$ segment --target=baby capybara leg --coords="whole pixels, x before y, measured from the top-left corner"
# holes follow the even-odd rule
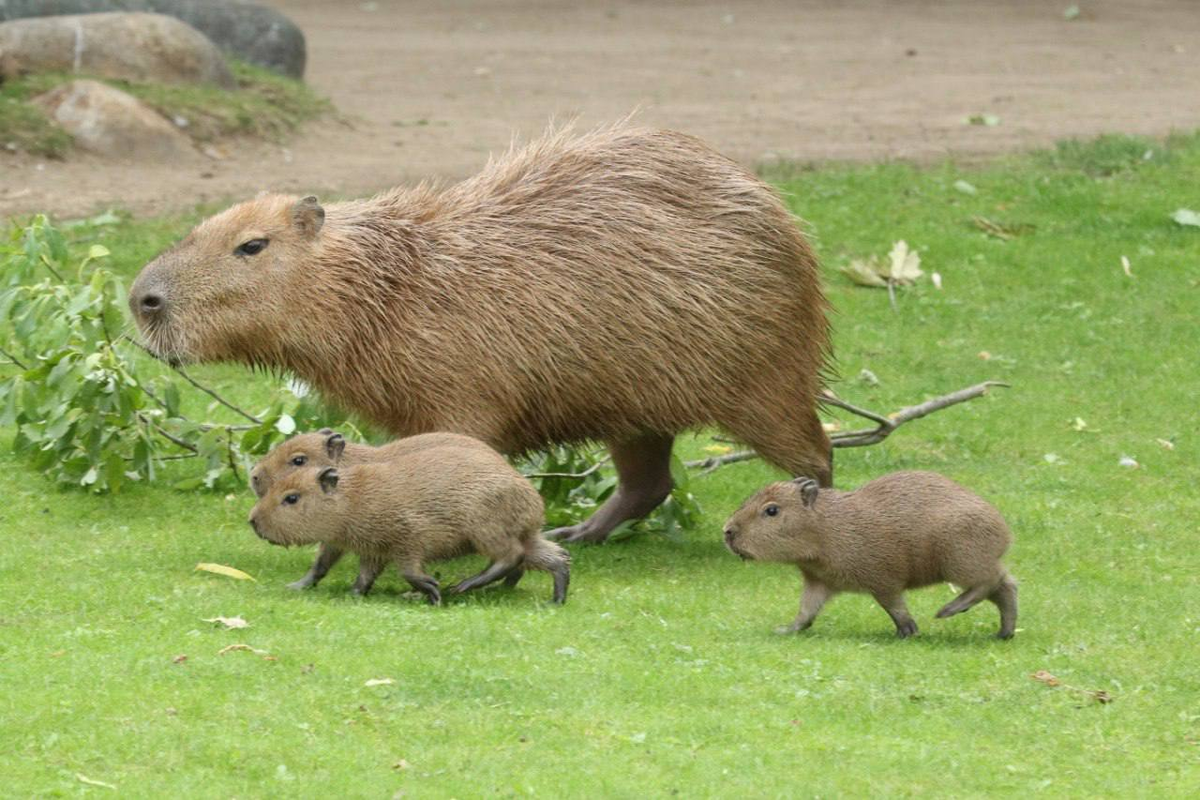
[[[513,588],[520,582],[524,575],[524,569],[519,566],[510,571],[504,578],[503,583],[506,588]]]
[[[909,613],[902,594],[898,593],[894,595],[874,595],[875,599],[887,612],[892,619],[896,627],[897,636],[904,639],[919,632],[916,622]]]
[[[997,585],[994,579],[986,582],[969,587],[954,599],[941,608],[936,614],[936,618],[945,618],[966,611],[992,594]]]
[[[307,589],[316,585],[326,576],[329,571],[344,555],[344,550],[321,542],[318,547],[317,557],[309,571],[300,580],[287,584],[288,588],[299,590]]]
[[[520,567],[520,555],[492,562],[483,570],[463,580],[450,589],[450,593],[459,594],[475,589],[481,588],[504,578],[514,570]]]
[[[783,634],[796,633],[808,629],[833,593],[827,586],[819,581],[806,578],[804,582],[799,612],[794,621],[789,625],[777,628],[776,633]]]
[[[744,408],[744,415],[733,421],[722,424],[734,437],[744,442],[756,451],[763,459],[797,477],[815,478],[821,487],[828,488],[833,484],[832,446],[816,412],[789,404],[785,408],[774,405]]]
[[[423,593],[431,605],[441,605],[441,596],[438,581],[431,576],[424,573],[423,565],[418,564],[397,564],[404,578],[414,589]]]
[[[1000,629],[996,636],[1001,639],[1008,639],[1014,636],[1017,618],[1017,601],[1018,591],[1016,582],[1011,576],[1006,574],[998,587],[987,598],[999,608],[1001,619]]]
[[[372,560],[365,557],[360,557],[360,566],[358,575],[351,589],[353,595],[364,596],[369,593],[374,583],[385,567],[385,562]]]
[[[557,544],[547,541],[539,535],[535,535],[526,541],[524,565],[528,568],[550,572],[553,577],[554,586],[552,598],[553,602],[560,604],[565,603],[570,579],[570,554]]]
[[[670,461],[673,441],[673,436],[648,434],[631,439],[608,444],[618,479],[617,489],[592,516],[580,524],[556,529],[547,533],[546,537],[571,543],[578,542],[599,543],[605,541],[611,531],[626,520],[637,520],[650,513],[668,497],[673,486],[670,470]]]

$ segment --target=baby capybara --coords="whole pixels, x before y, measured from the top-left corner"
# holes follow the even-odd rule
[[[880,477],[851,492],[822,489],[813,481],[805,478],[769,485],[749,499],[725,524],[725,541],[730,550],[744,559],[796,563],[803,575],[804,585],[798,617],[778,632],[797,632],[809,628],[827,600],[841,591],[869,593],[889,613],[901,638],[917,633],[917,626],[906,607],[902,592],[948,580],[965,590],[936,614],[939,619],[963,612],[986,598],[999,607],[1001,620],[998,636],[1006,640],[1014,634],[1017,616],[1017,585],[1000,561],[1012,540],[1006,521],[992,505],[950,479],[932,472],[906,471]]]
[[[485,570],[456,584],[450,591],[460,594],[532,568],[553,574],[553,602],[565,603],[569,579],[569,556],[561,547],[544,539],[540,533],[544,518],[543,500],[535,488],[496,452],[482,445],[476,448],[452,446],[427,448],[390,461],[343,467],[303,467],[277,479],[252,510],[249,521],[257,534],[269,542],[288,546],[320,542],[357,553],[364,567],[377,573],[392,562],[410,584],[437,605],[441,598],[438,582],[425,571],[425,563],[477,552],[491,559]]]
[[[671,442],[680,431],[719,425],[783,470],[832,484],[832,450],[816,412],[830,337],[817,260],[794,218],[773,189],[745,168],[687,134],[618,124],[582,135],[557,130],[491,161],[479,174],[453,186],[422,185],[324,206],[314,197],[263,194],[206,220],[142,270],[130,291],[130,306],[150,352],[170,362],[233,361],[297,374],[341,407],[352,409],[398,437],[443,430],[474,436],[510,456],[560,443],[605,442],[618,475],[619,487],[586,522],[548,535],[574,541],[603,541],[618,524],[648,514],[671,493]]]
[[[277,479],[305,466],[349,466],[366,463],[379,463],[433,447],[458,446],[481,448],[486,446],[472,438],[452,433],[432,433],[403,438],[377,447],[360,443],[347,442],[341,434],[326,428],[314,433],[296,435],[273,448],[251,471],[251,485],[257,497],[262,498]],[[316,586],[344,554],[343,550],[327,543],[320,543],[315,561],[307,574],[287,587],[300,590]],[[364,561],[352,589],[353,594],[364,595],[369,592],[379,572]],[[505,579],[506,585],[514,585],[521,575],[518,570]]]

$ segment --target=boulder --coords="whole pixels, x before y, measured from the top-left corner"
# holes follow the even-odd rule
[[[130,95],[101,82],[81,79],[60,86],[33,99],[57,124],[73,136],[77,148],[102,155],[127,158],[176,159],[195,153],[190,140],[158,113]]]
[[[291,20],[279,12],[255,3],[242,0],[0,0],[0,21],[34,17],[118,11],[159,13],[180,19],[203,33],[220,48],[240,59],[298,79],[303,77],[306,60],[305,36]]]
[[[177,19],[164,15],[140,13],[107,13],[28,19],[0,23],[0,52],[5,53],[6,71],[20,73],[43,72],[76,72],[108,78],[169,83],[210,83],[232,88],[235,83],[220,51],[201,33]]]

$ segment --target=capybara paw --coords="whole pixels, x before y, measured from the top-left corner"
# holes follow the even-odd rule
[[[796,634],[807,629],[808,626],[799,626],[794,623],[791,624],[778,626],[774,629],[774,633],[778,635],[783,635]]]
[[[909,620],[909,621],[902,623],[897,626],[897,636],[901,639],[916,635],[918,632],[917,624],[913,621]]]
[[[607,538],[607,532],[600,532],[590,531],[585,524],[556,528],[544,534],[545,538],[566,543],[603,543]]]
[[[286,588],[297,591],[301,591],[312,587],[316,583],[306,578],[303,578],[287,584]]]
[[[996,638],[1000,640],[1009,640],[1013,638],[1015,631],[1007,631],[1001,630],[996,634]]]

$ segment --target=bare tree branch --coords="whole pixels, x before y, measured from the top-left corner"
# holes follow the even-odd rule
[[[577,473],[543,472],[523,473],[523,476],[528,479],[543,478],[555,478],[580,479],[588,477],[610,461],[611,456],[605,456],[584,471]]]
[[[189,375],[179,366],[173,366],[172,368],[191,385],[212,397],[221,404],[250,421],[258,425],[263,424],[263,421],[257,417],[247,412],[226,400],[213,390],[198,382]]]
[[[2,348],[0,348],[0,353],[20,369],[27,371],[30,368],[23,363],[14,355]]]
[[[984,395],[993,387],[1009,388],[1009,384],[997,381],[987,381],[903,409],[889,416],[884,416],[872,411],[852,405],[827,392],[822,395],[821,403],[843,409],[877,423],[877,428],[835,433],[830,437],[832,446],[838,448],[866,446],[881,442],[900,426],[910,421],[918,419],[950,406],[971,400]],[[758,454],[753,451],[740,451],[732,453],[686,462],[687,467],[711,471],[725,465],[758,458]]]

